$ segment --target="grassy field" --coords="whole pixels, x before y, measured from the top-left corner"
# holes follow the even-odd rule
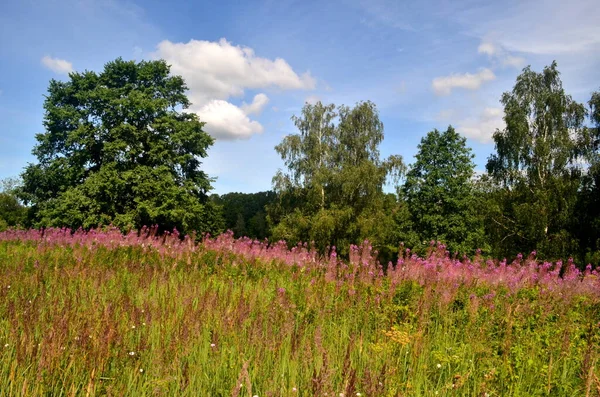
[[[303,246],[288,251],[282,244],[272,246],[224,235],[197,245],[186,239],[121,236],[114,231],[70,234],[64,231],[48,231],[44,236],[36,232],[11,232],[0,234],[0,396],[34,395],[281,396],[600,396],[600,284],[595,270],[578,271],[569,263],[538,263],[533,256],[510,263],[476,260],[452,260],[445,255],[443,246],[433,247],[427,259],[416,258],[408,253],[385,272],[377,265],[368,245],[352,248],[350,261],[339,261],[334,254],[324,260]]]

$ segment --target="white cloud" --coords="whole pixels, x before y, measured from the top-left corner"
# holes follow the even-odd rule
[[[255,95],[251,104],[244,103],[241,108],[245,114],[260,114],[268,103],[269,99],[265,94],[262,93]]]
[[[494,44],[487,42],[483,42],[479,45],[478,49],[478,52],[492,56],[496,54],[498,50]]]
[[[436,95],[450,95],[453,88],[461,88],[471,90],[478,90],[484,82],[494,80],[496,77],[490,69],[486,68],[475,74],[468,73],[462,74],[453,74],[449,76],[439,77],[435,78],[432,82],[432,87]]]
[[[41,59],[41,63],[47,68],[58,74],[67,74],[73,72],[73,68],[72,63],[62,59],[57,58],[53,58],[49,56],[45,56]]]
[[[474,34],[480,37],[493,38],[495,43],[508,51],[526,54],[546,55],[571,54],[580,54],[586,57],[600,46],[600,25],[597,21],[600,17],[600,8],[597,0],[576,0],[568,3],[563,0],[535,0],[525,1],[509,0],[505,2],[491,2],[483,4],[475,9],[466,9],[456,15]]]
[[[189,96],[192,103],[190,109],[198,114],[202,120],[207,122],[206,129],[219,139],[229,139],[248,138],[253,134],[262,132],[263,128],[257,121],[250,120],[247,115],[260,113],[269,101],[265,94],[256,95],[251,104],[244,103],[241,108],[226,101],[232,97],[243,97],[245,89],[256,89],[277,88],[281,90],[310,90],[315,88],[316,82],[309,72],[297,74],[286,61],[280,58],[273,60],[257,56],[253,49],[232,44],[223,38],[217,42],[198,40],[191,40],[187,43],[175,43],[165,40],[158,44],[154,57],[165,59],[171,66],[171,73],[183,76],[189,89]],[[232,125],[228,127],[220,117],[226,117]]]
[[[505,128],[505,124],[503,120],[503,112],[502,108],[486,107],[477,117],[464,119],[457,124],[457,131],[461,133],[467,137],[483,143],[491,143],[493,134],[496,130]]]
[[[204,129],[214,137],[227,140],[250,138],[252,135],[262,133],[263,129],[262,125],[256,121],[250,120],[246,113],[240,108],[224,100],[216,99],[210,101],[196,111],[201,121],[207,122]]]
[[[515,56],[510,56],[510,55],[505,57],[502,61],[505,66],[509,66],[517,68],[521,68],[525,65],[526,61],[524,58]]]
[[[486,54],[491,59],[497,60],[504,66],[508,66],[517,68],[521,68],[525,63],[525,59],[521,57],[515,56],[510,54],[503,48],[499,45],[491,42],[491,41],[483,40],[477,49],[480,54]]]
[[[171,71],[184,77],[192,93],[192,101],[196,104],[201,106],[211,99],[226,99],[232,96],[239,97],[243,95],[245,89],[258,89],[270,87],[276,87],[284,90],[297,89],[314,89],[316,80],[307,72],[299,76],[284,59],[278,58],[272,60],[256,56],[253,49],[247,47],[235,46],[226,40],[222,39],[216,42],[192,40],[187,43],[173,43],[169,41],[164,41],[158,44],[158,51],[153,55],[165,59],[171,66]]]

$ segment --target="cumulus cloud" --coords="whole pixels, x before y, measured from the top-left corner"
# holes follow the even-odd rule
[[[471,90],[478,90],[484,82],[494,80],[496,77],[490,69],[486,68],[475,74],[468,73],[462,74],[453,74],[449,76],[437,77],[432,82],[432,87],[436,95],[449,95],[454,88],[461,88]]]
[[[265,94],[262,93],[255,95],[251,104],[244,103],[241,108],[245,114],[260,114],[268,103],[269,99]]]
[[[499,61],[503,66],[507,66],[511,67],[520,68],[525,65],[525,59],[517,56],[511,55],[503,48],[499,45],[488,41],[482,41],[478,48],[478,52],[481,54],[485,54],[491,59]]]
[[[496,54],[498,50],[496,46],[494,44],[487,42],[483,42],[479,45],[478,50],[478,52],[492,56]]]
[[[73,68],[72,63],[62,59],[57,58],[53,58],[49,56],[44,56],[41,60],[41,62],[45,67],[54,72],[58,74],[67,74],[73,72]]]
[[[457,131],[467,137],[483,143],[491,143],[493,134],[497,129],[505,129],[505,124],[503,120],[503,111],[501,108],[487,107],[476,117],[472,118],[468,118],[458,123],[457,127]]]
[[[229,139],[248,138],[253,134],[262,132],[262,127],[259,123],[248,118],[248,114],[259,114],[270,100],[265,94],[257,94],[250,105],[245,103],[240,108],[227,101],[230,97],[243,97],[246,89],[256,89],[277,88],[281,90],[310,90],[315,88],[316,82],[309,72],[297,74],[286,61],[280,58],[270,59],[257,56],[253,49],[232,44],[223,38],[217,42],[198,40],[191,40],[187,43],[175,43],[165,40],[158,44],[154,57],[165,59],[171,66],[172,73],[183,76],[190,90],[189,96],[192,103],[191,110],[196,112],[207,124],[205,129],[218,139]],[[217,117],[227,117],[231,126],[226,128],[224,120]]]
[[[256,121],[251,120],[241,108],[230,103],[224,100],[215,99],[200,107],[196,112],[202,121],[206,122],[204,129],[210,134],[215,137],[226,140],[241,139],[246,139],[252,136],[263,132],[263,128],[261,124]]]

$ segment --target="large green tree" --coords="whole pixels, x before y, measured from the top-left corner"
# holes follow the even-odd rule
[[[577,250],[577,242],[569,231],[573,226],[573,214],[583,168],[582,160],[589,151],[589,135],[583,125],[586,113],[584,105],[574,101],[564,90],[555,61],[539,74],[527,66],[518,77],[512,91],[503,94],[501,101],[504,106],[506,128],[495,132],[493,136],[496,152],[488,160],[487,169],[499,189],[494,191],[496,207],[490,214],[490,232],[496,242],[497,255],[505,255],[536,249],[546,258],[570,255]]]
[[[358,243],[363,239],[369,239],[380,249],[393,243],[385,241],[385,231],[380,229],[387,223],[381,216],[390,216],[390,212],[382,209],[391,202],[382,190],[387,178],[401,174],[405,169],[400,156],[391,156],[384,160],[380,159],[379,146],[384,137],[383,128],[375,105],[368,101],[359,103],[354,107],[327,105],[320,103],[305,105],[300,116],[292,118],[300,133],[286,136],[276,148],[287,168],[285,172],[280,170],[272,180],[279,198],[277,202],[269,206],[268,212],[274,238],[287,240],[292,243],[300,241],[313,241],[321,250],[330,245],[336,245],[342,252],[346,252],[350,243]]]
[[[406,202],[412,226],[412,239],[416,235],[420,241],[429,244],[429,240],[438,240],[444,242],[452,252],[471,253],[478,248],[485,248],[484,233],[482,221],[475,211],[475,196],[473,188],[474,164],[472,151],[466,144],[466,140],[450,126],[443,133],[436,129],[428,133],[419,144],[415,162],[411,165],[402,188],[402,195]],[[415,245],[416,241],[408,240],[408,244]]]
[[[593,263],[600,266],[600,91],[595,91],[592,95],[589,101],[589,114],[592,127],[587,129],[588,133],[589,143],[587,157],[588,168],[582,177],[582,185],[579,191],[577,209],[575,215],[576,223],[574,226],[573,231],[580,243],[580,257],[586,263]]]
[[[15,193],[20,183],[15,179],[9,178],[0,181],[0,231],[2,231],[9,227],[24,226],[26,220],[27,208],[20,203]]]
[[[144,225],[158,225],[164,229],[178,228],[183,231],[215,231],[219,226],[218,212],[207,200],[207,193],[211,188],[211,180],[201,168],[201,158],[206,157],[213,140],[203,129],[203,125],[194,114],[184,111],[190,104],[186,95],[187,88],[182,77],[170,75],[170,67],[163,60],[135,62],[118,59],[106,64],[101,74],[90,71],[70,73],[68,81],[51,80],[45,102],[44,132],[35,136],[38,142],[33,151],[39,163],[28,165],[22,175],[23,185],[20,195],[32,208],[32,221],[35,226],[49,226],[90,227],[111,223],[122,228],[138,228]]]

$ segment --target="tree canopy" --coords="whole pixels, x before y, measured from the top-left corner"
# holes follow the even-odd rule
[[[400,155],[382,158],[379,148],[384,139],[384,127],[375,104],[367,100],[352,106],[319,103],[305,105],[292,120],[298,132],[285,137],[275,148],[286,166],[273,176],[273,191],[252,194],[232,193],[208,196],[213,181],[201,168],[213,141],[196,115],[187,111],[190,105],[182,77],[172,75],[165,61],[124,61],[120,58],[106,64],[101,72],[71,73],[67,81],[51,80],[44,106],[44,132],[37,135],[33,153],[38,161],[25,167],[20,184],[10,180],[0,193],[0,229],[15,226],[89,228],[110,223],[124,230],[157,224],[161,231],[176,228],[184,233],[234,231],[235,236],[287,241],[291,246],[299,242],[313,243],[324,254],[332,245],[344,256],[353,245],[368,239],[385,263],[396,255],[400,243],[422,254],[431,240],[443,242],[452,253],[473,254],[477,249],[496,257],[508,257],[535,250],[540,258],[552,260],[574,256],[578,262],[600,264],[600,91],[592,92],[586,106],[565,93],[556,62],[537,72],[526,66],[516,79],[513,89],[502,94],[505,128],[493,132],[494,152],[487,160],[486,172],[475,176],[473,156],[466,139],[450,126],[445,131],[431,130],[420,142],[415,160],[408,170]],[[397,194],[384,192],[384,187],[391,182]]]
[[[2,231],[9,227],[25,226],[27,210],[19,201],[15,193],[19,184],[17,180],[12,178],[8,178],[0,181],[0,231]]]
[[[475,198],[472,181],[474,174],[473,154],[466,144],[466,139],[458,134],[450,125],[444,133],[434,129],[424,137],[419,145],[415,163],[411,165],[401,192],[407,204],[414,232],[419,236],[419,240],[435,240],[444,242],[450,250],[464,253],[485,246],[481,220],[475,213]],[[419,241],[412,241],[413,245]]]
[[[264,239],[269,237],[269,233],[266,216],[266,206],[270,204],[276,200],[276,194],[272,191],[252,193],[228,193],[220,196],[215,194],[211,195],[211,200],[222,208],[225,229],[233,231],[236,237],[242,237],[244,236],[256,239]]]
[[[540,73],[533,71],[528,67],[518,76],[513,90],[503,94],[501,102],[504,106],[506,128],[495,132],[493,137],[496,151],[488,160],[487,171],[500,188],[494,193],[498,196],[496,214],[491,215],[495,229],[492,233],[507,246],[514,250],[526,251],[536,249],[546,255],[556,257],[566,255],[575,243],[569,229],[580,183],[585,155],[589,153],[589,136],[584,124],[586,112],[584,105],[575,101],[564,91],[555,61]]]
[[[382,124],[375,105],[369,101],[359,103],[354,107],[327,105],[320,103],[305,105],[300,116],[292,117],[299,133],[286,136],[276,148],[287,168],[287,172],[279,171],[273,179],[274,188],[280,196],[279,201],[269,207],[269,219],[273,227],[274,238],[282,238],[291,242],[302,241],[314,241],[319,248],[324,249],[329,245],[335,245],[343,249],[367,237],[373,242],[382,243],[380,226],[386,224],[382,218],[379,222],[371,222],[377,215],[382,216],[381,210],[386,200],[382,189],[387,177],[401,174],[405,168],[400,156],[392,156],[384,160],[380,159],[379,146],[384,137]]]
[[[106,64],[101,74],[90,71],[70,73],[68,82],[51,80],[45,102],[44,131],[36,136],[38,142],[33,151],[39,163],[28,165],[22,175],[23,185],[20,194],[25,203],[31,205],[31,220],[34,226],[68,226],[73,228],[112,224],[122,228],[138,228],[144,225],[158,225],[164,229],[178,228],[183,231],[210,231],[219,228],[219,219],[212,205],[207,200],[207,193],[211,188],[211,180],[201,168],[201,159],[205,157],[214,140],[203,130],[203,125],[195,114],[184,111],[190,104],[186,94],[187,88],[182,77],[170,75],[170,67],[163,61],[125,61],[120,58]]]

